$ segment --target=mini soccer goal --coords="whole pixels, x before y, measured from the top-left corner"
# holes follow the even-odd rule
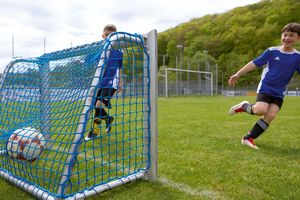
[[[157,171],[157,82],[156,72],[157,68],[157,32],[154,30],[145,35],[133,34],[122,32],[113,33],[105,40],[45,54],[35,58],[22,58],[14,60],[7,66],[0,80],[0,175],[14,184],[40,199],[82,199],[139,179],[155,180]],[[105,108],[114,121],[110,122],[110,132],[106,131],[107,125],[105,120],[98,124],[97,131],[97,136],[88,140],[84,139],[91,131],[95,131],[94,116],[98,89],[109,62],[115,62],[116,58],[110,55],[115,51],[122,52],[122,68],[123,88],[110,99],[110,104]]]

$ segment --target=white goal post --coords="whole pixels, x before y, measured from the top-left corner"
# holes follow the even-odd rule
[[[176,73],[178,72],[195,73],[201,75],[205,75],[206,82],[207,80],[209,84],[207,88],[208,88],[209,91],[211,96],[213,96],[213,72],[202,71],[190,70],[180,69],[170,68],[166,68],[164,69],[165,73],[164,75],[160,74],[161,75],[164,77],[165,81],[165,97],[169,97],[169,86],[168,71],[175,71]],[[178,80],[176,80],[176,84],[178,84]]]

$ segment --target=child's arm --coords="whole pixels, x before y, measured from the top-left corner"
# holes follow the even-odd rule
[[[118,87],[117,91],[120,92],[122,91],[123,85],[123,83],[122,70],[120,67],[119,72],[119,76]]]
[[[234,86],[237,82],[239,78],[243,75],[244,75],[253,70],[257,67],[256,66],[253,62],[252,60],[251,62],[250,62],[247,64],[236,73],[229,78],[228,82],[229,86]]]

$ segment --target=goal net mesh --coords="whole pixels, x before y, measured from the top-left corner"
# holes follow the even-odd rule
[[[102,41],[45,54],[36,58],[16,59],[7,66],[0,82],[0,175],[11,180],[21,187],[25,188],[31,186],[35,188],[30,192],[41,198],[47,199],[43,193],[56,198],[65,198],[89,191],[95,190],[96,186],[110,187],[109,183],[116,181],[126,182],[126,177],[145,172],[149,166],[149,82],[149,59],[144,44],[143,36],[119,32],[110,35],[107,39]],[[111,101],[111,107],[106,109],[109,115],[114,117],[109,134],[105,130],[107,126],[104,120],[98,126],[98,136],[90,140],[84,140],[89,132],[94,130],[94,115],[97,92],[108,62],[112,59],[109,55],[112,50],[121,51],[123,55],[122,68],[123,87],[121,92],[116,92]],[[46,144],[42,153],[33,163],[25,160],[10,157],[7,152],[7,142],[12,133],[18,129],[24,129],[30,126],[43,134]]]

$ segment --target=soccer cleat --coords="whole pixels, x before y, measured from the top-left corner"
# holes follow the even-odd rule
[[[93,126],[94,134],[94,135],[98,135],[96,134],[100,133],[100,126],[99,128],[101,121],[101,119],[100,118],[96,118],[95,117]]]
[[[240,112],[245,112],[244,108],[243,107],[244,104],[249,104],[249,103],[248,101],[244,101],[240,103],[231,107],[229,111],[229,115],[233,115]]]
[[[98,137],[98,133],[100,133],[100,129],[99,126],[101,122],[101,119],[99,118],[95,118],[94,121],[93,128],[89,133],[87,137],[85,137],[86,142],[87,141],[94,138]]]
[[[108,134],[111,130],[111,123],[113,122],[114,118],[115,117],[109,116],[105,119],[106,121],[106,131]]]
[[[85,137],[86,142],[87,141],[92,139],[98,137],[98,134],[95,134],[93,130],[91,130],[88,135],[89,136]]]
[[[241,141],[241,144],[248,146],[255,149],[259,149],[260,148],[256,146],[254,142],[254,139],[253,138],[249,138],[247,139],[243,137]]]

